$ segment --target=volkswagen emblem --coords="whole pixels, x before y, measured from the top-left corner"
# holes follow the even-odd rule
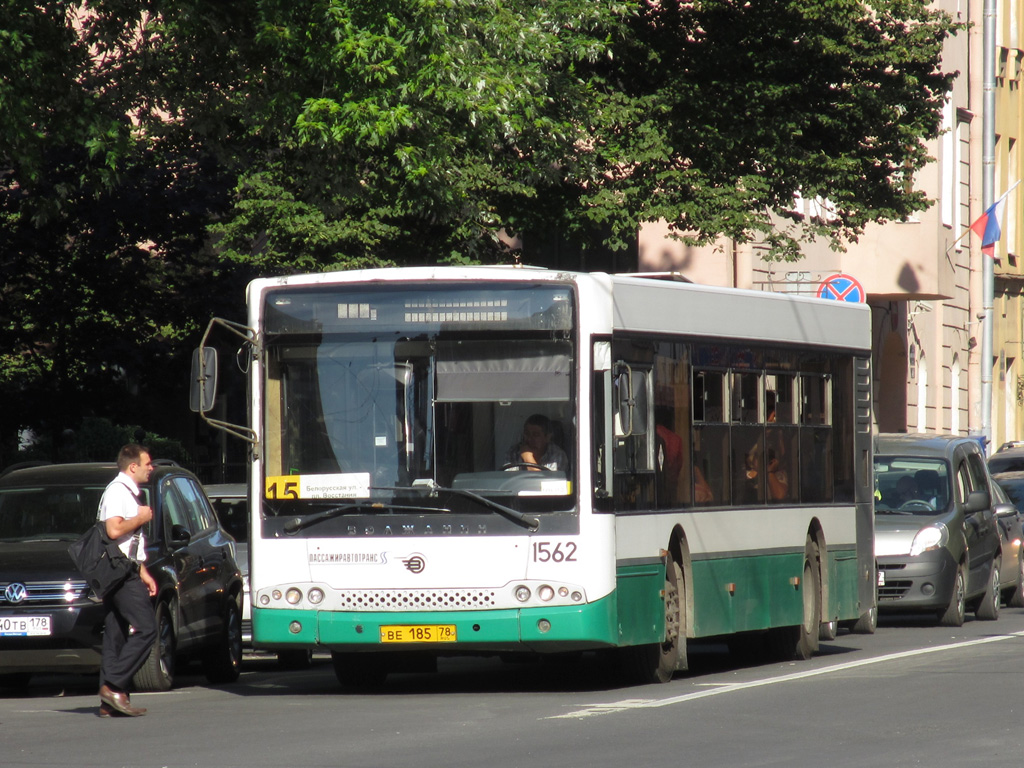
[[[27,596],[27,590],[24,584],[15,582],[8,585],[4,591],[4,596],[6,601],[12,604],[18,604],[24,601]]]

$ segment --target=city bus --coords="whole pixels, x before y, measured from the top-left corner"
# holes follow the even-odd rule
[[[692,284],[677,277],[568,272],[526,267],[426,267],[364,270],[256,279],[247,288],[248,325],[213,320],[194,359],[192,406],[212,423],[249,440],[250,513],[249,573],[253,642],[258,649],[330,651],[339,682],[353,686],[379,685],[389,673],[435,669],[438,657],[452,655],[536,656],[602,651],[636,682],[663,682],[687,667],[687,641],[708,637],[776,658],[807,658],[840,627],[872,633],[876,619],[871,470],[870,310],[864,305]],[[220,326],[241,337],[251,423],[239,427],[212,419],[218,365],[209,333]]]

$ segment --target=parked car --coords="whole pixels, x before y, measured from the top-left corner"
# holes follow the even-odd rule
[[[875,440],[875,547],[878,570],[878,609],[884,612],[934,612],[941,625],[962,626],[967,608],[972,608],[979,619],[998,619],[1003,584],[1001,572],[1003,558],[996,506],[999,502],[978,441],[964,437],[917,434],[879,434]],[[1009,565],[1015,574],[1019,567],[1016,563]]]
[[[251,608],[249,598],[248,559],[248,509],[247,488],[245,484],[232,483],[228,484],[205,484],[204,490],[216,514],[221,526],[235,539],[236,559],[243,581],[242,622],[241,626],[243,645],[251,645]]]
[[[245,647],[252,647],[251,607],[248,574],[249,508],[246,484],[228,483],[226,484],[206,484],[205,490],[223,527],[232,535],[236,542],[237,559],[242,575],[244,587],[242,610],[242,639]],[[277,652],[279,664],[285,668],[294,669],[307,668],[311,662],[311,652],[301,649]]]
[[[0,684],[23,686],[38,672],[90,672],[99,670],[104,609],[73,565],[66,548],[96,520],[101,493],[118,472],[114,464],[90,463],[27,467],[0,474]],[[140,490],[155,516],[145,527],[147,566],[159,586],[155,602],[158,636],[149,658],[133,680],[138,690],[169,690],[174,683],[177,661],[198,657],[210,682],[232,682],[239,676],[242,652],[241,635],[242,577],[235,560],[235,541],[222,529],[198,480],[190,472],[172,463],[156,462],[148,482]]]
[[[989,471],[994,475],[1005,472],[1018,471],[1024,471],[1024,444],[1015,441],[1002,444],[1001,448],[988,458]]]
[[[1007,605],[1014,607],[1024,607],[1024,471],[1004,472],[992,475],[1000,502],[1013,506],[1012,511],[1000,510],[998,517],[1003,551],[1004,601]],[[1013,562],[1011,552],[1016,554],[1017,574],[1009,574],[1005,563]],[[1014,576],[1012,587],[1007,581],[1008,576]]]

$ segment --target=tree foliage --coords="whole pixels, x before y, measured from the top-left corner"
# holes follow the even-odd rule
[[[837,248],[861,234],[866,223],[899,220],[929,205],[923,194],[912,187],[913,176],[929,161],[924,141],[938,136],[941,110],[956,76],[938,67],[944,41],[959,28],[944,14],[917,0],[832,0],[828,2],[706,0],[695,2],[649,2],[629,22],[631,33],[619,48],[615,66],[601,66],[602,93],[617,111],[625,93],[629,107],[647,106],[636,121],[627,116],[599,130],[607,173],[628,167],[619,193],[641,211],[640,220],[661,218],[707,242],[722,233],[740,241],[764,237],[778,256],[791,259],[799,256],[799,240],[825,237]],[[827,220],[802,220],[790,211],[796,194],[828,200],[833,215]],[[802,223],[795,232],[775,230],[772,212]],[[625,239],[634,221],[618,230]]]
[[[698,242],[718,236],[768,239],[779,258],[794,258],[801,239],[824,237],[839,247],[873,221],[901,219],[928,204],[909,182],[927,160],[923,141],[935,136],[952,75],[941,71],[939,54],[955,24],[920,0],[758,0],[375,0],[82,0],[12,0],[0,8],[0,107],[6,126],[0,137],[0,396],[21,406],[0,418],[0,439],[17,426],[46,423],[57,429],[82,412],[129,411],[123,423],[162,418],[167,406],[150,406],[139,393],[180,397],[184,354],[211,313],[241,318],[241,285],[252,275],[387,264],[508,261],[503,235],[522,235],[528,260],[544,264],[547,254],[529,247],[539,232],[594,248],[626,249],[643,222],[662,218]],[[771,214],[786,216],[797,193],[830,200],[835,216],[779,231]]]

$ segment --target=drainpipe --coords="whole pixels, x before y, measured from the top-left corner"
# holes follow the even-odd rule
[[[995,77],[997,0],[984,0],[983,11],[983,47],[982,160],[982,211],[986,210],[994,201],[995,132]],[[982,255],[982,275],[983,289],[981,363],[981,432],[986,444],[986,452],[990,451],[992,436],[992,380],[994,297],[994,260]]]

